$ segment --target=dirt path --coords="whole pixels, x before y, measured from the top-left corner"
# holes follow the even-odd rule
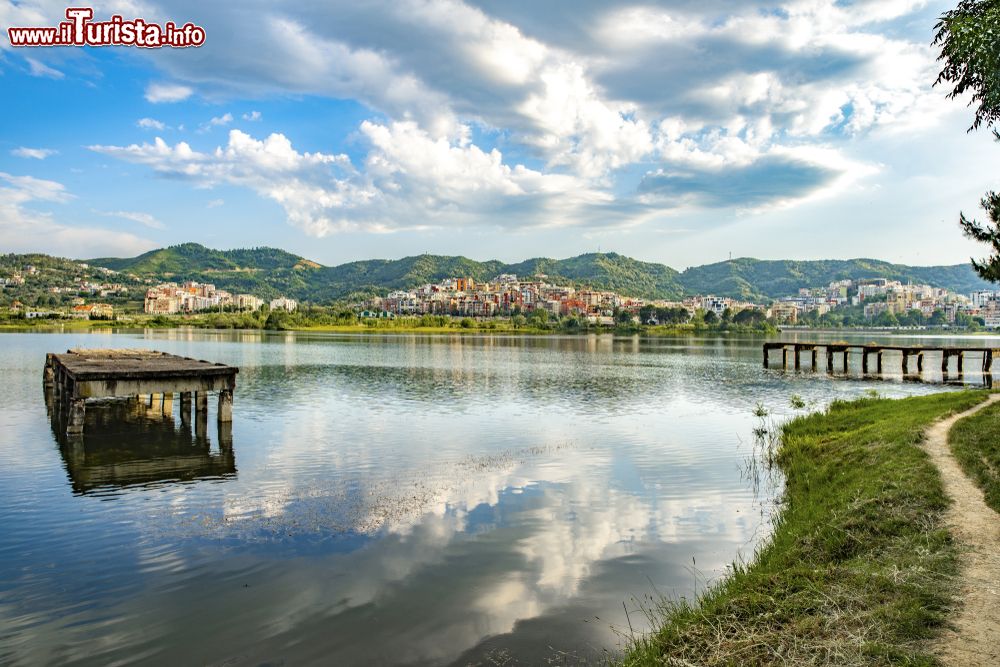
[[[938,653],[944,665],[994,667],[1000,664],[1000,516],[985,504],[983,493],[963,472],[951,454],[947,441],[948,432],[955,422],[999,400],[1000,394],[993,394],[989,400],[970,410],[937,423],[928,430],[925,447],[941,473],[946,494],[954,501],[946,517],[955,540],[962,551],[960,558],[962,586],[960,597],[963,604],[953,619],[954,630],[945,631]]]

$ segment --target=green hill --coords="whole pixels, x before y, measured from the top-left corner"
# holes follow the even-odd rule
[[[502,273],[515,273],[521,277],[544,273],[552,281],[612,290],[628,295],[651,298],[679,298],[682,294],[676,271],[661,264],[641,262],[615,253],[583,255],[565,260],[538,258],[515,264],[505,264],[496,260],[481,262],[458,256],[419,255],[396,260],[367,260],[326,267],[281,250],[270,248],[220,251],[190,243],[152,251],[134,258],[103,258],[86,260],[94,265],[162,280],[192,280],[210,282],[230,291],[255,293],[267,297],[281,294],[302,300],[322,302],[355,296],[377,294],[396,289],[406,289],[452,277],[470,277],[484,282]]]
[[[512,264],[492,260],[482,262],[459,256],[419,255],[396,260],[365,260],[327,267],[279,249],[259,248],[221,251],[190,243],[148,252],[135,258],[107,258],[87,260],[90,264],[158,280],[192,280],[216,283],[220,288],[269,298],[279,295],[319,303],[410,288],[451,277],[471,277],[482,282],[504,272],[524,277],[545,274],[550,282],[612,290],[624,295],[646,298],[676,299],[689,294],[711,294],[763,301],[795,294],[800,287],[820,287],[839,279],[884,278],[928,284],[962,293],[991,287],[979,278],[969,265],[913,267],[869,259],[805,261],[741,259],[690,268],[681,273],[663,264],[643,262],[615,253],[592,253],[561,260],[539,257]]]
[[[679,277],[685,292],[693,294],[712,294],[753,299],[771,299],[795,294],[800,287],[822,287],[833,281],[845,279],[882,278],[942,287],[964,294],[981,289],[991,289],[991,285],[979,278],[969,264],[946,266],[918,267],[899,265],[872,259],[801,261],[783,260],[767,261],[748,258],[734,260],[686,269]]]
[[[222,251],[210,249],[195,243],[186,243],[179,245],[150,251],[134,258],[100,258],[85,261],[91,264],[119,271],[126,271],[140,275],[168,276],[177,274],[186,275],[192,271],[202,273],[211,271],[264,270],[274,270],[293,267],[304,259],[279,249],[271,248],[259,248]]]

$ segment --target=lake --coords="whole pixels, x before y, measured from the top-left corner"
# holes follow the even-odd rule
[[[625,636],[648,627],[639,609],[648,595],[691,596],[766,538],[779,480],[759,486],[747,473],[760,403],[779,420],[796,413],[789,400],[798,395],[813,408],[874,389],[890,397],[949,390],[960,386],[906,382],[891,373],[882,381],[761,368],[761,338],[731,336],[666,338],[361,335],[153,330],[132,333],[0,334],[0,664],[301,664],[466,665],[588,660],[617,649]],[[168,415],[125,400],[89,406],[83,440],[69,441],[49,418],[41,380],[45,354],[75,347],[143,347],[240,366],[231,432],[218,432],[212,400],[206,429],[181,421],[177,399]],[[869,341],[878,336],[794,332],[783,339]],[[915,336],[906,342],[1000,346],[1000,338],[937,339]]]

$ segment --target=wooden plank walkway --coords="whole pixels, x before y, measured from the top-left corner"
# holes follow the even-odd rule
[[[173,393],[180,393],[182,413],[186,408],[189,414],[193,396],[196,412],[207,410],[207,393],[214,390],[219,393],[218,421],[231,423],[233,394],[239,369],[233,366],[188,358],[150,350],[106,349],[70,349],[64,354],[48,354],[43,374],[43,381],[47,391],[51,390],[58,401],[69,410],[67,434],[82,434],[85,412],[85,401],[90,398],[151,396],[151,400],[156,397],[165,402],[171,399]]]
[[[840,355],[842,372],[846,374],[849,370],[849,354],[861,354],[862,374],[870,374],[870,358],[875,357],[875,374],[880,375],[884,372],[884,356],[886,352],[899,353],[903,375],[910,374],[909,361],[915,357],[917,373],[923,373],[925,358],[929,355],[940,355],[941,370],[946,376],[950,370],[950,359],[956,358],[957,372],[962,375],[967,355],[981,362],[981,373],[990,374],[994,357],[1000,356],[1000,348],[981,347],[925,346],[870,343],[864,344],[854,344],[843,342],[816,343],[780,342],[763,343],[763,363],[765,368],[769,368],[771,352],[782,351],[782,367],[788,368],[790,355],[795,369],[801,369],[801,352],[809,352],[812,370],[816,370],[818,351],[821,347],[825,351],[827,372],[834,372],[835,355]]]

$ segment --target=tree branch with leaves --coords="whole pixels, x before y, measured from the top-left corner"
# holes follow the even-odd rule
[[[976,106],[974,120],[968,131],[979,129],[983,125],[992,129],[994,137],[1000,142],[1000,133],[993,126],[1000,118],[1000,0],[962,0],[955,9],[944,13],[935,26],[936,33],[932,45],[942,47],[938,60],[945,63],[934,85],[945,83],[952,87],[947,97],[953,99],[971,92],[970,106]],[[960,226],[967,237],[991,247],[991,256],[981,260],[971,259],[972,264],[979,277],[992,282],[1000,282],[1000,194],[991,191],[986,193],[980,204],[989,216],[989,223],[980,223],[960,213]]]

